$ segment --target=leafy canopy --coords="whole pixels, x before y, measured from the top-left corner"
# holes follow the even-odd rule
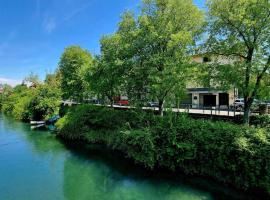
[[[61,76],[61,87],[63,94],[63,98],[66,99],[82,100],[86,86],[86,82],[84,80],[84,75],[83,75],[92,65],[93,59],[91,54],[86,50],[85,50],[78,46],[71,46],[67,48],[66,48],[60,59],[59,65],[59,69]]]
[[[227,84],[228,85],[233,85],[240,89],[243,94],[245,101],[245,123],[248,122],[250,108],[254,100],[259,94],[263,94],[265,89],[266,77],[269,77],[270,59],[270,2],[267,0],[240,0],[236,1],[232,0],[209,0],[207,1],[209,16],[209,36],[206,50],[207,52],[232,58],[235,62],[226,66],[216,65],[215,71],[217,79],[215,79],[221,83],[219,85]]]
[[[126,92],[130,99],[137,101],[149,99],[154,99],[159,101],[162,107],[165,100],[170,98],[171,96],[180,92],[185,88],[186,77],[190,67],[189,62],[191,46],[195,44],[195,41],[200,32],[203,21],[203,13],[189,0],[148,0],[143,3],[141,13],[137,18],[130,12],[125,13],[122,17],[118,30],[107,42],[109,48],[102,48],[102,55],[109,68],[114,66],[113,71],[122,72],[118,74],[126,81],[120,83],[124,84]]]

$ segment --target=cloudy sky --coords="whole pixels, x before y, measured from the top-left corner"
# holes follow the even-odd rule
[[[0,0],[0,83],[8,83],[14,85],[18,83],[27,75],[31,72],[37,74],[43,79],[46,73],[55,72],[59,58],[65,47],[75,44],[87,49],[94,54],[99,54],[99,40],[102,35],[112,33],[116,30],[120,15],[126,10],[138,10],[140,0]],[[200,7],[203,7],[204,0],[194,0],[194,3]]]

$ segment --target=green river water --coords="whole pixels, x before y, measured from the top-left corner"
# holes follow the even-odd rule
[[[245,197],[236,192],[220,187],[216,184],[207,182],[198,178],[178,177],[167,172],[150,172],[136,165],[130,160],[126,159],[118,153],[113,153],[100,146],[70,145],[65,144],[55,137],[55,135],[47,131],[32,131],[28,125],[0,115],[0,200],[101,200],[105,199],[112,200],[197,200],[224,199],[247,199]]]

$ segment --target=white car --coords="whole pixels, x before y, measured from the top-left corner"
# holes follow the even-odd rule
[[[147,106],[152,107],[158,107],[159,105],[159,103],[157,102],[149,102],[148,101]]]
[[[234,103],[235,109],[240,111],[244,109],[244,99],[242,98],[238,98],[240,99],[236,99]]]

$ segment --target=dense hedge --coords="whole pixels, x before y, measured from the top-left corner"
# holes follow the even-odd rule
[[[252,125],[257,127],[268,128],[270,129],[270,116],[268,115],[254,115],[250,117],[250,125]]]
[[[155,116],[148,113],[139,113],[135,111],[117,111],[110,108],[87,106],[78,106],[70,110],[57,124],[58,134],[67,139],[82,139],[91,143],[96,142],[103,143],[114,149],[122,150],[128,156],[150,168],[157,167],[165,167],[174,170],[180,170],[187,174],[193,174],[207,176],[211,177],[221,182],[233,185],[238,188],[247,189],[263,189],[270,193],[270,136],[266,129],[258,129],[245,127],[222,122],[215,122],[191,119],[184,115],[177,116],[172,114],[164,117]]]

